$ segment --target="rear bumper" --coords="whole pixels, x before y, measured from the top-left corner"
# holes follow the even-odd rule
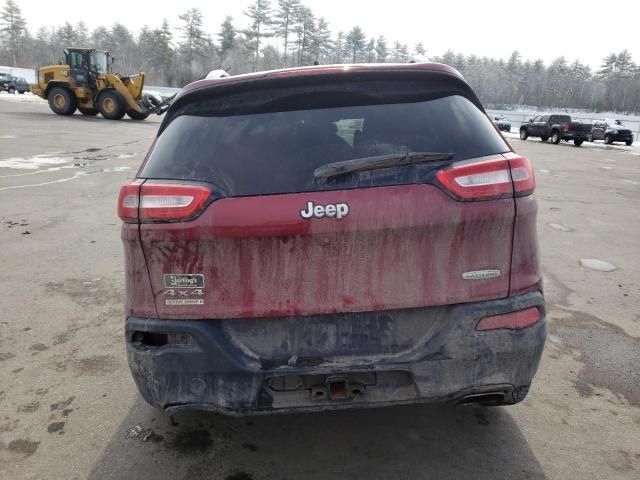
[[[618,133],[620,134],[607,134],[611,139],[614,142],[625,142],[628,140],[632,140],[633,138],[633,134],[631,133],[626,134],[622,134]]]
[[[568,131],[570,132],[565,132],[561,134],[561,139],[564,140],[584,140],[588,139],[589,135],[589,133],[585,132],[574,132]]]
[[[170,409],[184,408],[207,409],[231,415],[378,406],[409,403],[457,401],[470,394],[501,391],[508,395],[512,390],[529,385],[537,369],[545,341],[544,298],[539,292],[499,300],[450,306],[358,314],[339,319],[348,324],[350,333],[346,344],[340,340],[346,333],[329,320],[324,333],[328,340],[321,349],[315,344],[318,355],[310,355],[309,336],[318,337],[318,318],[256,319],[179,321],[129,317],[126,322],[126,337],[128,360],[135,382],[146,401],[156,407]],[[495,330],[476,332],[475,325],[482,317],[524,309],[535,306],[542,312],[541,320],[532,326],[519,330]],[[337,380],[349,390],[347,398],[340,400],[329,399],[328,383]],[[351,342],[354,356],[337,351]],[[334,349],[335,356],[323,355],[322,349]],[[411,336],[412,325],[421,325],[415,336]]]

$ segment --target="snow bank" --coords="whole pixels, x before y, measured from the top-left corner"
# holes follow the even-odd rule
[[[31,92],[26,92],[23,94],[13,93],[13,94],[6,92],[2,91],[0,94],[0,101],[13,102],[32,102],[36,103],[41,102],[47,102],[39,97],[30,93]]]

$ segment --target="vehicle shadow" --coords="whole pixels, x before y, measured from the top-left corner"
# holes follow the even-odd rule
[[[250,480],[271,479],[435,479],[473,478],[478,479],[515,478],[544,479],[541,467],[508,409],[469,406],[421,405],[362,410],[237,418],[228,418],[208,413],[184,412],[176,416],[177,425],[171,425],[164,413],[153,409],[140,400],[132,408],[94,466],[88,479],[190,479]]]

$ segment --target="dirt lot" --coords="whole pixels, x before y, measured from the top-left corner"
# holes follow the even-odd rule
[[[110,122],[100,118],[54,117],[42,103],[0,102],[0,384],[0,476],[4,479],[298,479],[361,478],[372,479],[473,478],[632,479],[640,476],[640,156],[624,148],[585,148],[511,139],[516,150],[532,158],[538,175],[539,227],[549,310],[549,337],[541,366],[527,401],[510,408],[417,406],[376,410],[234,419],[198,414],[179,414],[176,426],[141,400],[128,371],[123,345],[123,268],[115,201],[119,186],[132,177],[157,128],[159,120]],[[618,267],[609,273],[581,266],[581,259],[600,259]]]

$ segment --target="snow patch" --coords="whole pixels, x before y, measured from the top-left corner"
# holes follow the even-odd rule
[[[619,268],[610,263],[603,260],[595,259],[580,259],[580,265],[587,268],[598,271],[607,272],[611,272]]]
[[[15,102],[41,103],[43,102],[46,103],[46,100],[42,99],[42,98],[32,94],[30,92],[26,92],[23,94],[10,94],[7,92],[0,92],[0,101]]]
[[[69,158],[51,156],[51,154],[43,154],[25,158],[23,157],[16,157],[0,160],[0,168],[7,168],[20,169],[35,170],[46,166],[63,164],[69,162]]]
[[[548,224],[551,228],[564,232],[570,232],[573,230],[561,224],[555,223],[550,223]]]
[[[67,182],[86,175],[86,172],[77,172],[71,177],[67,177],[60,179],[52,181],[35,184],[20,185],[4,187],[0,188],[0,191],[16,189],[43,186],[52,184],[61,183]]]

